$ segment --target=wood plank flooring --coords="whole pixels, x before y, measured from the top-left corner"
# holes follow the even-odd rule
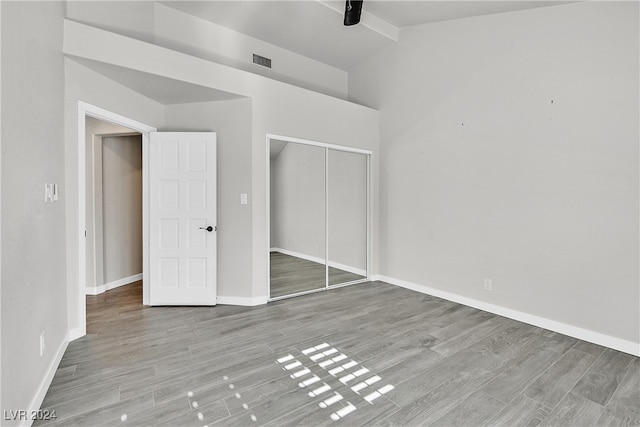
[[[326,276],[325,265],[277,252],[270,252],[271,296],[272,298],[284,296],[306,291],[325,288]],[[329,285],[335,285],[363,279],[366,277],[332,267],[329,267]]]
[[[454,303],[379,282],[366,283],[254,307],[146,307],[141,305],[141,282],[87,297],[87,336],[70,343],[41,408],[55,412],[58,420],[33,425],[96,426],[166,425],[170,426],[333,425],[527,426],[532,425],[569,426],[640,425],[640,360],[636,357]]]

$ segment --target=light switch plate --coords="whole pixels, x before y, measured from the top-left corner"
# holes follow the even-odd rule
[[[45,202],[49,202],[53,201],[53,188],[52,184],[46,183],[45,184]]]

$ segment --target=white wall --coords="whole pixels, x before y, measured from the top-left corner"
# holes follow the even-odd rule
[[[67,343],[67,313],[65,260],[65,207],[66,193],[64,161],[63,92],[62,26],[65,6],[58,2],[1,2],[2,108],[2,179],[2,212],[1,273],[2,313],[1,383],[2,395],[1,410],[37,409],[51,378],[47,377]],[[44,203],[44,183],[57,183],[60,187],[60,200],[54,203]],[[39,352],[39,336],[45,332],[45,352],[41,358]],[[12,421],[3,420],[2,425],[15,425]]]
[[[108,289],[116,282],[120,282],[125,279],[142,274],[143,266],[142,227],[142,140],[141,135],[129,136],[102,137],[102,191],[103,201],[102,205],[103,217],[103,266],[104,282]]]
[[[217,292],[222,301],[233,299],[239,302],[252,303],[251,286],[251,240],[252,230],[250,205],[240,205],[240,193],[251,193],[251,99],[240,99],[236,100],[166,106],[165,124],[161,131],[215,131],[217,135],[217,270]]]
[[[130,0],[124,1],[92,1],[78,0],[67,2],[67,9],[66,16],[70,19],[110,31],[151,42],[155,40],[154,31],[154,14],[155,2]]]
[[[85,203],[87,236],[86,237],[86,285],[88,293],[94,294],[103,289],[104,281],[103,227],[102,192],[102,135],[131,133],[130,129],[90,117],[86,117],[85,125],[86,135],[85,168],[86,196]]]
[[[351,97],[381,109],[381,167],[380,270],[383,275],[503,307],[636,344],[640,341],[638,217],[639,65],[638,2],[585,2],[404,28],[396,48],[378,55],[350,73]],[[493,278],[493,292],[483,291],[483,278]]]
[[[2,284],[3,280],[2,271],[2,245],[0,244],[0,349],[2,348]],[[0,130],[0,215],[2,211],[2,133]],[[2,55],[0,52],[0,129],[2,129]],[[2,373],[2,352],[0,351],[0,410],[4,408],[2,397],[2,386],[1,381]],[[1,53],[2,39],[2,8],[0,5],[0,51]],[[0,242],[2,241],[2,225],[0,219]]]

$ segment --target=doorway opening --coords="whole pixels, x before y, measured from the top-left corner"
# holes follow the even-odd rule
[[[96,295],[117,287],[142,280],[142,241],[142,135],[127,128],[90,117],[86,117],[86,230],[86,291],[87,295]]]
[[[141,159],[142,165],[140,173],[142,177],[141,191],[142,195],[141,221],[142,243],[142,277],[147,276],[149,266],[148,251],[148,226],[147,222],[148,200],[147,154],[148,150],[150,133],[156,131],[155,128],[101,108],[79,101],[77,118],[78,132],[77,136],[78,140],[77,150],[78,158],[78,282],[77,292],[78,316],[77,322],[79,326],[76,332],[70,339],[74,339],[86,335],[86,303],[87,285],[88,263],[89,253],[92,258],[93,271],[89,273],[96,278],[96,258],[95,239],[91,243],[93,247],[88,247],[87,237],[88,233],[87,206],[94,206],[95,212],[94,196],[93,191],[89,191],[88,185],[92,180],[87,179],[88,170],[94,175],[93,164],[89,165],[88,159],[92,161],[93,153],[88,153],[87,146],[87,122],[88,118],[96,119],[110,126],[124,128],[126,136],[139,135],[141,142]],[[147,305],[149,298],[148,284],[143,282],[142,292],[143,296],[142,303]],[[109,285],[115,287],[119,281],[114,281]],[[133,277],[124,277],[126,281]],[[95,228],[95,222],[91,225]]]

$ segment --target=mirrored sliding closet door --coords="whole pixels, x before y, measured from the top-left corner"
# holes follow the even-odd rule
[[[367,273],[367,155],[328,149],[328,204],[327,208],[328,232],[328,286],[338,285],[366,279]]]
[[[368,280],[368,199],[369,152],[283,137],[269,137],[269,195],[270,213],[269,296],[270,300],[310,293],[336,286],[359,283]]]
[[[325,237],[325,187],[326,183],[325,150],[319,147],[282,141],[272,140],[270,148],[270,194],[271,216],[270,235],[271,247],[270,254],[271,298],[326,288],[325,256],[326,252]]]

